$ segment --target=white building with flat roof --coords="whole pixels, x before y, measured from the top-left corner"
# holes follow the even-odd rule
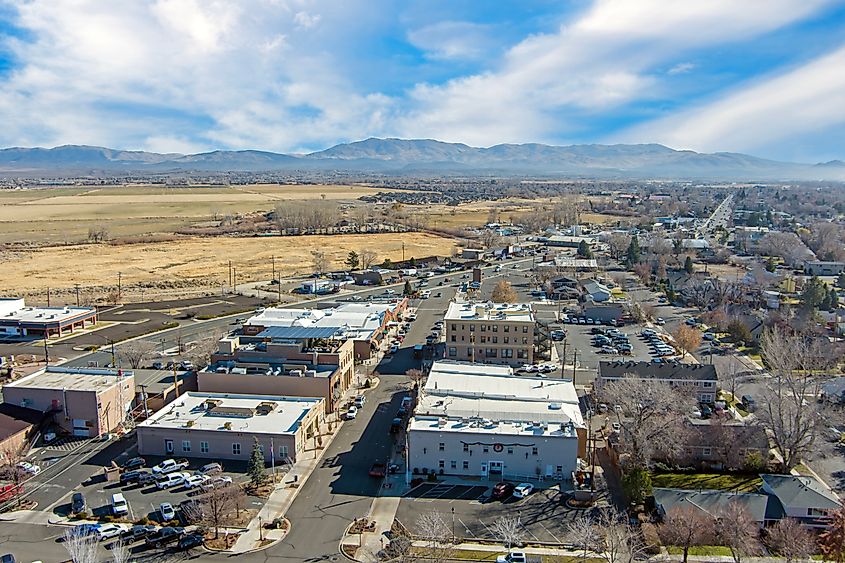
[[[485,365],[448,361],[439,361],[434,363],[408,426],[408,475],[430,473],[491,478],[568,480],[577,466],[577,459],[585,455],[586,431],[574,385],[568,380],[515,376],[510,367]]]
[[[528,363],[533,363],[535,334],[535,315],[529,303],[451,302],[444,318],[446,337],[446,357],[454,360],[516,366]]]
[[[323,399],[258,395],[187,392],[137,426],[138,452],[142,455],[172,456],[214,459],[248,460],[257,438],[268,463],[274,456],[277,462],[293,460],[305,449],[307,441],[316,437],[324,415]]]
[[[23,298],[0,298],[0,335],[27,337],[62,336],[67,333],[94,325],[97,320],[97,309],[92,307],[73,307],[69,306],[55,307],[36,307],[26,306]]]

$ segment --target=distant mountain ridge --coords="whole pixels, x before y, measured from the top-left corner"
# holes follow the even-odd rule
[[[501,144],[483,148],[428,139],[369,138],[302,155],[292,155],[256,150],[219,150],[196,154],[158,153],[142,151],[128,151],[81,145],[68,145],[52,148],[0,148],[0,176],[101,175],[105,174],[203,172],[207,173],[297,171],[369,171],[387,174],[408,175],[415,173],[437,174],[621,178],[756,180],[845,180],[845,163],[839,160],[814,164],[780,162],[738,153],[699,153],[687,150],[677,150],[658,144],[592,144],[557,146],[534,143],[522,144]]]

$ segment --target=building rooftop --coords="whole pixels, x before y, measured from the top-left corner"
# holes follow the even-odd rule
[[[511,304],[507,303],[479,302],[450,302],[445,318],[446,321],[460,320],[499,321],[528,322],[534,322],[534,314],[529,303]]]
[[[655,363],[651,362],[621,361],[600,361],[599,366],[599,376],[603,378],[618,378],[629,375],[641,379],[690,380],[704,380],[717,381],[715,366],[704,364],[692,364],[673,362]]]
[[[537,436],[556,437],[554,436],[577,438],[577,425],[568,423],[542,423],[503,421],[496,421],[479,417],[458,419],[424,415],[415,415],[409,422],[409,430],[442,432],[465,433],[516,436]]]
[[[96,313],[96,309],[91,307],[26,307],[24,300],[19,298],[1,298],[0,303],[0,322],[9,321],[23,323],[58,323],[68,321],[78,317]]]
[[[813,477],[807,476],[764,474],[760,476],[765,487],[769,488],[785,507],[798,507],[837,510],[843,506],[837,495]]]
[[[271,328],[319,328],[327,330],[332,328],[336,331],[330,336],[340,339],[348,339],[367,338],[382,326],[386,314],[395,308],[396,303],[388,303],[369,302],[365,303],[343,303],[331,308],[321,309],[268,308],[247,320],[245,325],[256,325]]]
[[[78,391],[103,391],[117,384],[121,380],[129,376],[133,376],[133,372],[122,370],[83,368],[66,368],[57,366],[48,368],[33,373],[28,376],[4,385],[3,388],[59,389]]]
[[[674,507],[686,507],[699,510],[711,516],[717,515],[732,503],[740,503],[749,513],[755,521],[760,522],[765,521],[767,514],[767,507],[770,502],[770,497],[764,494],[752,493],[740,493],[717,490],[686,490],[666,488],[655,488],[653,492],[656,504],[661,506],[667,513]]]
[[[273,434],[292,434],[299,428],[302,419],[313,409],[322,405],[323,399],[274,396],[187,392],[140,424],[139,427],[188,428],[193,430],[245,432]]]
[[[468,363],[443,360],[434,363],[415,410],[415,417],[423,421],[412,428],[431,428],[431,420],[443,419],[448,429],[467,432],[468,422],[473,420],[484,422],[472,426],[473,430],[495,433],[540,433],[552,431],[565,431],[560,425],[584,426],[574,385],[569,380],[552,380],[536,377],[514,376],[510,367]],[[535,423],[542,425],[553,425],[545,430],[535,427]]]

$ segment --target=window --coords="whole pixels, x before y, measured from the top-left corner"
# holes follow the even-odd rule
[[[241,444],[239,443],[233,443],[232,446],[232,454],[235,455],[240,455],[241,453]]]
[[[523,331],[521,331],[525,334],[529,333],[528,332],[528,328],[527,326],[523,326]]]
[[[469,328],[471,333],[475,331],[475,325],[473,324],[471,324]]]
[[[537,456],[538,454],[538,448],[536,447],[532,447],[532,455]]]
[[[201,441],[200,444],[200,452],[203,453],[208,453],[209,451],[209,443],[206,441]]]
[[[457,464],[455,460],[451,460],[453,461],[450,461],[450,467],[451,469],[455,469],[457,468]]]
[[[528,339],[527,337],[523,337],[522,339],[522,343],[523,345],[527,345],[528,343]]]
[[[473,356],[473,352],[472,348],[467,348],[467,355],[468,357],[472,357]]]
[[[497,357],[497,353],[496,349],[487,349],[486,352],[486,356],[489,357],[493,358]]]
[[[509,344],[509,337],[505,336],[507,337],[504,337],[504,339],[503,343],[505,344]]]
[[[182,443],[182,451],[185,452],[191,452],[191,442],[188,440],[183,440]]]
[[[280,446],[279,451],[279,457],[282,458],[287,458],[288,456],[288,446]]]
[[[507,453],[510,455],[512,455],[514,452],[514,448],[512,447],[508,447],[507,449]]]
[[[440,469],[446,468],[445,467],[445,460],[439,460],[438,465]]]
[[[451,331],[455,331],[456,329],[456,324],[453,323],[451,326]]]
[[[492,328],[493,333],[498,332],[498,327],[497,325],[493,325]]]
[[[702,449],[702,455],[705,456],[710,456],[711,454],[711,448],[707,447],[706,447]]]
[[[504,328],[504,332],[510,332],[510,327],[509,325],[505,325]]]
[[[511,349],[503,349],[502,352],[502,358],[513,358],[513,350]]]
[[[485,336],[481,336],[480,338],[480,342],[482,343],[486,343],[486,338]]]
[[[462,466],[464,470],[468,470],[469,468],[469,462],[466,460],[464,460],[462,464]]]
[[[445,443],[439,443],[438,450],[441,451],[445,451]]]
[[[485,445],[484,447],[483,445],[483,453],[489,453],[489,447]]]
[[[559,474],[563,472],[563,466],[559,465],[557,465],[556,468],[556,472]]]
[[[487,325],[481,325],[480,328],[481,332],[485,332],[487,327]]]
[[[521,359],[527,359],[528,356],[527,351],[528,350],[521,349],[517,350],[517,357]]]
[[[451,334],[451,342],[455,342],[457,341],[456,337],[457,336],[453,334],[452,336]]]
[[[469,450],[469,445],[467,444],[463,444],[463,450],[464,452],[468,452]]]
[[[457,355],[457,351],[456,347],[449,347],[448,355],[452,357],[458,356]]]
[[[713,382],[704,382],[703,386],[706,388],[712,388],[713,386]]]
[[[497,336],[493,336],[492,338],[492,342],[495,344],[498,343],[498,339]]]

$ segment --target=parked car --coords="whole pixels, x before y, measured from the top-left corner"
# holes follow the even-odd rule
[[[358,408],[359,408],[363,407],[366,401],[366,397],[363,395],[359,395],[355,397],[354,401],[354,405]]]
[[[493,488],[491,493],[491,497],[495,499],[504,499],[510,497],[513,492],[515,488],[514,484],[507,482],[503,481],[496,484]]]
[[[206,482],[212,478],[210,476],[202,474],[194,474],[184,480],[182,484],[185,488],[190,489],[200,487]]]
[[[98,526],[95,532],[98,541],[102,541],[120,536],[127,531],[131,527],[127,524],[117,523],[106,523],[98,525]]]
[[[665,321],[663,318],[659,317],[655,320],[656,325],[662,326],[665,325]]]
[[[165,369],[165,363],[160,361],[156,361],[152,363],[152,368],[156,370],[161,370]]]
[[[127,471],[121,474],[119,480],[121,484],[128,484],[133,482],[137,482],[142,472],[135,470],[130,470],[132,471]]]
[[[614,355],[619,353],[617,349],[609,346],[604,346],[600,349],[600,353],[605,354],[610,354]]]
[[[160,474],[164,475],[187,468],[189,465],[188,459],[181,459],[177,460],[173,459],[167,459],[152,468],[153,474]]]
[[[139,471],[139,473],[137,481],[139,485],[144,485],[155,482],[157,478],[156,474],[146,471]]]
[[[163,522],[166,522],[172,520],[176,517],[176,513],[171,503],[165,502],[160,504],[159,509]]]
[[[130,542],[133,542],[146,537],[156,531],[158,527],[154,525],[133,525],[121,535],[122,537]]]
[[[503,555],[499,555],[496,560],[497,563],[527,563],[528,561],[527,555],[523,552],[514,551]]]
[[[345,418],[348,420],[352,420],[356,419],[358,410],[358,408],[354,406],[350,406],[346,414]]]
[[[533,492],[534,488],[533,484],[527,483],[519,483],[514,489],[512,495],[516,498],[525,498]]]
[[[184,532],[184,528],[178,527],[163,527],[154,533],[147,536],[146,541],[147,544],[152,546],[159,547],[178,541]]]
[[[146,462],[144,458],[140,457],[133,457],[128,460],[121,465],[121,468],[125,470],[138,469],[144,467]]]
[[[81,492],[76,492],[72,494],[71,503],[71,513],[77,514],[86,511],[86,500],[84,494]]]
[[[207,492],[216,488],[224,487],[232,484],[233,482],[232,478],[227,476],[218,476],[220,477],[213,478],[209,481],[205,482],[201,487],[202,490]]]
[[[40,466],[31,463],[26,461],[18,462],[17,467],[24,472],[32,476],[38,475],[41,470]]]
[[[156,481],[156,487],[161,490],[182,485],[191,475],[186,472],[169,473]]]
[[[219,473],[223,471],[222,465],[217,462],[213,462],[200,467],[194,474],[207,475],[213,475]]]
[[[183,536],[180,538],[176,547],[178,550],[185,551],[203,545],[204,541],[204,538],[202,534],[194,533]]]
[[[123,494],[119,493],[112,494],[111,509],[112,514],[119,516],[128,514],[129,512],[128,504]]]

